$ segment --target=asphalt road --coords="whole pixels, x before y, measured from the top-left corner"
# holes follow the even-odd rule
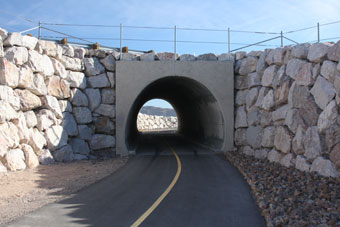
[[[174,187],[161,202],[140,225],[144,227],[178,227],[182,226],[189,227],[247,226],[265,226],[265,222],[251,195],[249,187],[237,170],[224,160],[223,156],[211,152],[172,136],[159,136],[156,141],[145,139],[143,143],[138,150],[138,155],[130,159],[128,163],[114,174],[97,183],[79,192],[71,198],[60,202],[51,204],[16,220],[7,226],[59,227],[64,226],[78,226],[121,227],[130,226],[156,201],[169,185],[178,171],[178,165],[175,157],[167,144],[168,142],[180,158],[182,168],[179,178]]]

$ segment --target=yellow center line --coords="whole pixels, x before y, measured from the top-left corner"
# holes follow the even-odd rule
[[[177,161],[177,166],[178,166],[176,174],[172,181],[165,191],[162,194],[153,204],[149,209],[132,224],[131,227],[137,227],[154,211],[162,201],[169,193],[175,185],[179,178],[181,171],[182,168],[180,159],[176,152],[174,151],[172,147],[168,144],[168,145],[170,149],[174,155]]]

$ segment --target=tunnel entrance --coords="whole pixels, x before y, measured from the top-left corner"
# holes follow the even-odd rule
[[[129,113],[126,128],[126,141],[128,149],[135,150],[143,137],[136,126],[137,117],[140,109],[147,101],[155,98],[165,100],[173,106],[177,114],[178,122],[178,126],[177,135],[182,137],[182,138],[196,143],[203,144],[216,149],[220,149],[222,148],[225,135],[225,123],[220,106],[216,99],[206,87],[200,83],[192,79],[178,76],[169,76],[155,81],[146,87],[137,97]]]
[[[177,114],[178,122],[178,129],[175,136],[179,137],[183,140],[193,142],[197,144],[204,145],[217,151],[222,151],[231,150],[233,146],[234,110],[234,89],[233,66],[232,62],[204,61],[197,61],[193,62],[183,61],[156,61],[152,62],[130,61],[116,61],[116,150],[118,155],[135,154],[138,147],[143,139],[143,134],[138,129],[136,124],[139,111],[146,102],[153,99],[162,99],[170,103],[173,107]],[[150,139],[155,139],[155,136]]]
[[[178,128],[178,123],[176,111],[174,109],[171,104],[161,99],[153,99],[146,102],[139,111],[136,122],[138,131],[141,133],[158,132],[164,132],[169,131],[176,132]]]

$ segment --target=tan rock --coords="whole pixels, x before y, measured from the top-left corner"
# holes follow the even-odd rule
[[[35,168],[39,165],[39,161],[37,156],[34,152],[32,147],[27,144],[22,144],[22,149],[25,155],[25,162],[27,167],[31,169],[34,168]]]

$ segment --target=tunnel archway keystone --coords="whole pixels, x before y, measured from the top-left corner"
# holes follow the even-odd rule
[[[117,98],[116,109],[116,120],[117,154],[124,155],[135,154],[139,139],[139,133],[136,126],[136,119],[139,111],[145,102],[154,98],[159,98],[168,101],[175,109],[178,117],[179,125],[178,133],[187,139],[219,151],[231,150],[233,147],[234,106],[233,77],[233,66],[231,62],[214,62],[210,61],[188,62],[175,62],[171,61],[163,62],[143,62],[121,61],[116,63],[116,94]]]

